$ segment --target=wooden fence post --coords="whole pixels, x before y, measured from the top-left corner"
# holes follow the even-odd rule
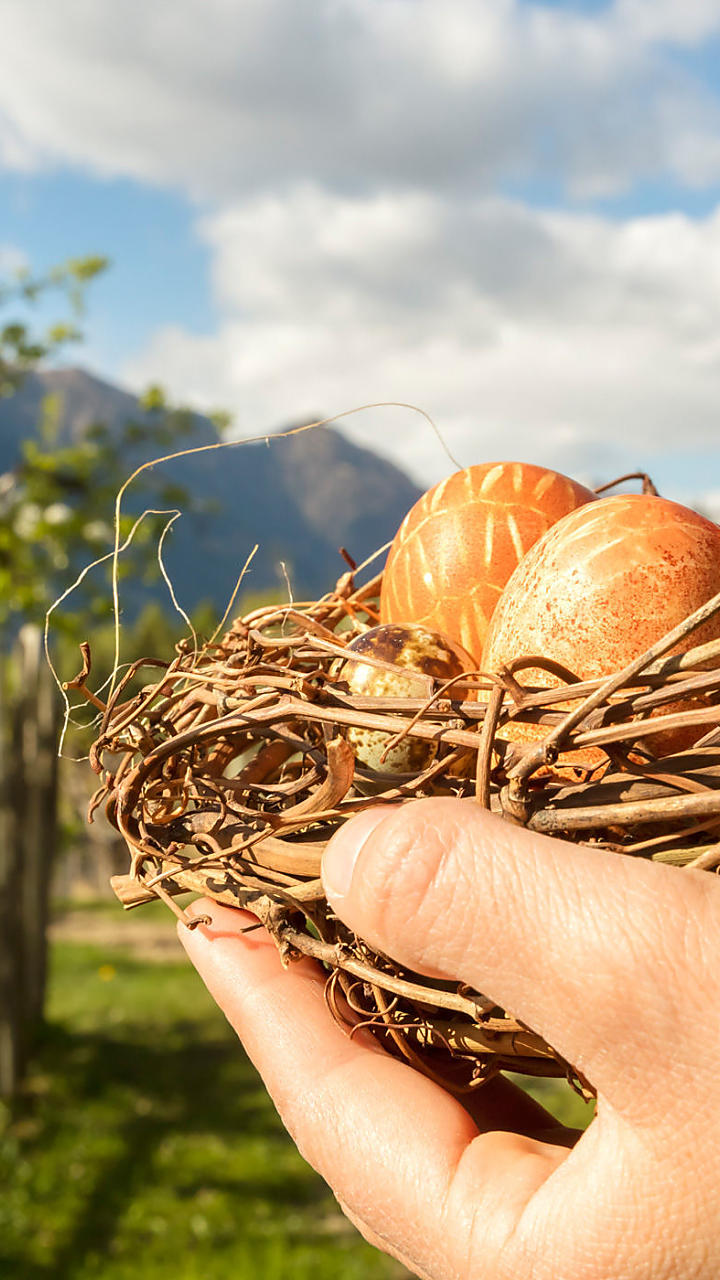
[[[19,1083],[34,1033],[42,1017],[46,980],[50,881],[56,845],[57,811],[57,756],[58,701],[55,687],[44,659],[41,631],[28,625],[21,630],[11,661],[1,656],[5,679],[0,688],[0,866],[0,1095],[11,1096]]]
[[[22,779],[18,792],[18,803],[21,808],[19,840],[22,850],[21,895],[22,985],[26,1022],[31,1029],[40,1021],[43,1012],[47,966],[47,933],[51,876],[57,841],[57,751],[56,746],[58,702],[57,692],[44,656],[41,634],[37,627],[27,626],[21,629],[18,642],[18,660],[20,668],[20,692],[17,721],[17,759]]]
[[[21,1030],[22,1014],[19,980],[19,963],[21,948],[19,898],[20,888],[20,851],[16,833],[16,814],[14,802],[14,766],[12,748],[12,698],[10,686],[10,660],[7,654],[0,652],[0,1097],[12,1097],[20,1078],[22,1066]]]

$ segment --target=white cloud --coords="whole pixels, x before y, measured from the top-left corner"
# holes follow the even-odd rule
[[[692,503],[700,512],[716,522],[720,522],[720,491],[713,490],[708,492],[692,495]]]
[[[720,32],[720,0],[616,0],[613,12],[618,28],[633,39],[651,43],[665,41],[692,46]]]
[[[69,163],[176,186],[197,197],[223,200],[305,179],[338,191],[395,186],[481,190],[501,180],[556,179],[583,193],[613,192],[644,176],[670,173],[683,180],[703,182],[720,177],[719,99],[666,56],[661,41],[689,43],[716,28],[718,5],[707,0],[625,0],[594,17],[512,0],[244,0],[181,0],[149,6],[145,0],[22,0],[0,0],[0,156],[6,165]]]
[[[214,250],[216,282],[225,318],[216,337],[200,338],[168,328],[126,372],[136,385],[155,376],[199,406],[222,403],[234,410],[239,434],[265,432],[281,423],[379,400],[413,401],[433,415],[462,462],[501,455],[535,458],[576,473],[604,474],[646,461],[666,449],[709,446],[716,440],[720,377],[720,211],[702,222],[675,215],[618,222],[573,214],[540,212],[493,198],[454,201],[411,193],[360,198],[341,197],[304,187],[283,200],[263,196],[205,221],[204,233]],[[447,463],[422,419],[397,410],[373,411],[347,420],[346,430],[429,480],[445,471]]]
[[[0,242],[0,284],[4,285],[8,283],[8,277],[12,278],[15,274],[28,266],[26,255],[18,246],[8,243]]]
[[[148,5],[146,0],[0,0],[0,165],[21,168],[69,165],[176,187],[205,205],[200,231],[212,250],[219,332],[202,338],[168,326],[125,372],[135,384],[159,378],[201,407],[227,405],[244,434],[272,429],[286,421],[376,400],[412,400],[433,414],[462,461],[503,454],[536,458],[578,473],[606,474],[673,447],[699,448],[714,443],[720,391],[720,214],[696,222],[679,215],[613,221],[570,212],[545,212],[497,197],[497,191],[547,181],[583,198],[621,192],[646,179],[699,186],[720,182],[720,98],[686,56],[720,31],[720,0],[619,0],[594,14],[508,0],[168,0]],[[431,432],[410,411],[373,411],[347,420],[348,430],[429,480],[447,465]]]

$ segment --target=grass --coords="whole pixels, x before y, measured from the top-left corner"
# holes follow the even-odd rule
[[[53,948],[47,1025],[20,1106],[0,1124],[0,1272],[10,1280],[239,1280],[391,1280],[407,1273],[365,1244],[344,1219],[324,1183],[301,1160],[282,1127],[255,1072],[193,971],[185,962],[150,964],[80,943],[61,942]],[[586,1123],[588,1109],[562,1086],[543,1081],[533,1088],[564,1120]]]

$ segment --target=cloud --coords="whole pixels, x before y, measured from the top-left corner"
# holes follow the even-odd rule
[[[220,323],[216,334],[200,337],[169,326],[124,371],[133,384],[160,377],[176,396],[233,409],[243,434],[374,400],[414,401],[434,416],[462,462],[500,454],[536,458],[578,473],[604,475],[675,447],[712,445],[720,391],[720,214],[693,221],[679,214],[614,221],[572,210],[572,200],[631,192],[644,181],[701,187],[720,183],[720,98],[695,58],[720,32],[720,0],[617,0],[592,13],[519,0],[225,0],[63,0],[0,0],[0,163],[21,169],[68,165],[176,188],[200,203],[199,233],[210,247]],[[397,408],[348,418],[347,429],[428,480],[447,467],[434,436],[417,415]],[[497,193],[564,189],[571,208],[548,212]]]
[[[720,522],[720,492],[715,490],[694,496],[694,504],[695,508],[708,517],[716,522]]]
[[[659,0],[617,0],[611,14],[619,30],[623,31],[634,40],[645,43],[670,42],[682,45],[693,46],[720,32],[720,3],[715,0]]]
[[[304,185],[283,199],[263,196],[205,220],[203,232],[214,253],[216,287],[224,315],[218,335],[200,338],[169,327],[125,373],[134,385],[156,376],[200,407],[220,403],[234,410],[237,431],[244,435],[375,400],[411,401],[433,415],[462,463],[500,455],[533,458],[572,472],[607,476],[672,448],[702,448],[716,441],[720,381],[720,211],[698,222],[677,214],[617,222],[593,216],[535,210],[495,197],[456,200],[410,193],[339,197]],[[386,453],[427,481],[445,472],[448,463],[422,420],[406,411],[375,410],[346,420],[348,433]]]
[[[595,16],[511,0],[322,0],[176,0],[148,6],[145,0],[63,0],[0,0],[0,155],[7,166],[38,167],[66,163],[177,187],[197,198],[223,201],[305,180],[341,193],[397,188],[486,191],[499,182],[558,181],[579,194],[613,193],[644,177],[668,174],[698,184],[720,179],[720,100],[667,54],[667,41],[688,45],[716,30],[719,5],[703,0],[622,0]]]
[[[13,244],[0,242],[0,287],[7,285],[18,272],[28,267],[27,257],[21,248]]]

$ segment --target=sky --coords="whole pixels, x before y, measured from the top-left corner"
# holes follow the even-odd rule
[[[72,254],[107,253],[113,266],[93,287],[85,322],[87,338],[71,361],[133,390],[161,381],[174,399],[205,410],[228,409],[240,437],[386,400],[415,405],[431,415],[461,465],[498,458],[529,459],[596,482],[638,467],[649,470],[666,496],[720,503],[720,0],[153,0],[0,0],[0,272],[23,260],[39,271]],[[399,407],[367,410],[342,420],[343,429],[429,485],[453,467],[421,414]]]

